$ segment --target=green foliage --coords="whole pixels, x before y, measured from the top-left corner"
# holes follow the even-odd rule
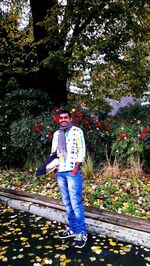
[[[139,132],[137,132],[137,126],[135,125],[131,125],[129,128],[126,124],[122,123],[121,126],[116,129],[114,133],[115,138],[114,139],[112,146],[112,155],[113,155],[117,158],[115,159],[121,160],[122,163],[129,164],[133,161],[137,161],[138,163],[139,158],[140,158],[143,151],[143,147],[142,144],[139,143]]]
[[[0,9],[0,14],[1,18],[0,22],[1,30],[1,44],[0,55],[1,59],[0,68],[0,96],[3,97],[9,92],[11,92],[14,90],[19,89],[19,84],[16,78],[19,74],[20,78],[28,72],[34,72],[38,69],[36,52],[35,47],[33,43],[33,34],[31,25],[30,21],[26,27],[20,27],[20,23],[23,16],[22,12],[22,8],[25,4],[26,1],[22,1],[20,6],[18,7],[20,1],[9,1],[7,4],[4,0],[4,7],[8,7],[3,10]],[[30,88],[30,84],[28,87]]]
[[[25,29],[20,29],[20,20],[21,16],[17,8],[17,3],[13,1],[9,6],[8,11],[5,13],[1,11],[1,17],[2,15],[1,24],[2,35],[1,38],[1,67],[3,70],[3,72],[19,72],[28,71],[30,70],[37,65],[37,60],[36,55],[35,48],[33,44],[33,37],[32,30],[29,24]]]
[[[147,20],[148,8],[147,1],[132,1],[86,1],[83,6],[83,2],[75,0],[65,4],[61,2],[57,5],[50,3],[50,9],[43,21],[37,24],[42,28],[45,27],[45,38],[39,40],[37,46],[43,45],[44,41],[49,52],[41,63],[46,67],[52,69],[57,69],[58,73],[58,78],[67,77],[68,82],[72,83],[82,90],[83,94],[82,99],[86,105],[92,109],[101,107],[102,98],[109,97],[121,98],[127,94],[137,96],[141,95],[142,92],[148,90],[149,71],[148,66],[148,60],[149,48],[148,43],[149,21]]]
[[[147,216],[147,211],[149,208],[148,190],[149,190],[148,186],[143,184],[141,180],[139,178],[138,181],[140,187],[139,191],[139,186],[137,191],[137,185],[134,184],[134,179],[133,181],[131,177],[130,183],[126,177],[124,180],[115,180],[112,178],[109,182],[105,179],[103,179],[100,186],[96,186],[95,189],[91,190],[91,186],[83,191],[87,193],[88,193],[89,201],[90,202],[92,206],[99,208],[106,209],[110,211],[116,211],[120,213],[142,217],[145,212]],[[90,196],[88,192],[90,189],[91,191]],[[143,207],[143,209],[141,212],[141,207]]]
[[[39,68],[46,69],[51,76],[58,82],[56,86],[60,88],[62,93],[66,90],[66,84],[73,83],[82,89],[83,95],[80,99],[92,110],[100,110],[104,97],[120,98],[126,94],[140,96],[143,91],[147,91],[149,82],[149,72],[148,63],[149,47],[148,42],[149,22],[147,18],[148,10],[148,6],[147,1],[115,1],[86,1],[83,5],[82,1],[70,1],[65,4],[60,1],[56,6],[54,1],[45,1],[45,5],[42,5],[42,12],[36,0],[30,1],[34,4],[36,12],[33,15],[34,32],[37,40],[36,47],[33,41],[33,33],[31,17],[28,24],[25,28],[19,26],[22,16],[21,10],[27,1],[10,1],[4,0],[4,5],[8,3],[8,10],[1,12],[2,43],[1,47],[2,89],[4,95],[10,86],[7,84],[8,74],[17,73],[36,72]],[[53,100],[57,104],[58,95],[55,89],[53,89],[54,96]],[[52,91],[47,88],[47,92]],[[45,18],[43,14],[47,14]],[[61,102],[61,96],[59,102]]]
[[[13,147],[13,148],[17,150],[21,148],[26,154],[26,164],[25,162],[26,167],[39,165],[39,163],[44,161],[49,153],[51,152],[51,144],[53,133],[56,127],[56,125],[52,117],[49,113],[44,113],[38,117],[34,118],[32,117],[34,116],[28,116],[12,123],[10,128],[11,132],[11,143]]]
[[[6,94],[3,100],[0,101],[0,119],[2,123],[3,127],[7,127],[7,124],[9,127],[13,121],[17,120],[26,115],[31,115],[36,116],[43,111],[49,107],[51,107],[51,102],[50,104],[49,96],[45,93],[41,92],[40,90],[36,90],[32,89],[28,90],[17,89]]]
[[[112,118],[107,117],[106,113],[102,115],[98,111],[101,109],[106,110],[106,106],[102,105],[104,96],[110,96],[114,98],[119,98],[127,93],[140,96],[142,92],[147,90],[148,80],[148,32],[149,23],[147,17],[148,8],[147,1],[87,1],[83,3],[75,0],[64,5],[60,1],[58,5],[54,5],[55,1],[49,1],[50,7],[49,11],[43,9],[43,13],[48,15],[40,22],[35,26],[45,30],[38,38],[37,48],[43,48],[39,61],[40,66],[48,68],[52,70],[58,70],[50,73],[57,73],[56,78],[61,89],[59,100],[63,94],[64,82],[62,87],[62,82],[64,75],[69,84],[73,81],[84,93],[81,99],[82,107],[84,102],[93,111],[97,111],[96,115],[87,110],[78,109],[73,112],[73,117],[75,124],[79,126],[84,130],[87,146],[87,150],[92,157],[95,164],[102,164],[105,159],[105,153],[106,145],[108,148],[108,155],[117,156],[115,151],[119,150],[119,154],[128,153],[129,157],[135,158],[137,153],[146,164],[149,160],[149,151],[150,143],[149,132],[145,132],[147,127],[149,131],[149,119],[147,113],[144,108],[139,112],[135,110],[130,111],[127,107],[124,114],[120,112],[120,119],[116,116]],[[2,156],[1,165],[5,166],[11,164],[14,159],[21,159],[22,165],[36,156],[40,157],[43,156],[41,142],[44,146],[44,157],[48,148],[44,128],[39,132],[28,132],[27,128],[32,127],[32,119],[35,125],[41,123],[40,119],[44,119],[42,112],[48,110],[48,106],[50,101],[47,95],[37,90],[33,91],[32,89],[25,91],[20,88],[12,73],[22,73],[32,71],[37,71],[39,66],[33,42],[33,37],[32,28],[30,24],[24,29],[19,28],[20,14],[18,7],[18,1],[11,1],[10,9],[6,13],[1,11],[2,44],[1,53],[1,81],[2,87],[0,92],[4,100],[0,102],[1,140]],[[129,138],[118,139],[118,134],[129,134]],[[124,155],[122,158],[124,164],[128,163]],[[130,119],[128,126],[126,126],[126,119]],[[123,133],[121,124],[127,132]],[[33,151],[31,143],[33,140],[34,146]],[[43,57],[45,50],[47,56]],[[37,11],[37,16],[42,13]],[[29,144],[30,150],[26,149]],[[51,114],[51,121],[54,119]],[[136,122],[140,120],[140,125]],[[20,137],[20,132],[24,133]],[[36,153],[36,143],[38,148]],[[42,134],[44,134],[44,143]],[[32,1],[36,4],[36,0]],[[25,142],[23,138],[27,138]],[[44,33],[44,40],[42,37]]]
[[[74,125],[78,126],[82,128],[85,136],[86,146],[88,156],[83,168],[86,173],[86,176],[93,176],[95,167],[101,168],[106,160],[106,156],[111,158],[110,163],[117,159],[119,160],[120,165],[133,167],[134,166],[144,167],[145,170],[149,170],[150,165],[149,164],[150,159],[149,154],[150,133],[149,114],[149,107],[137,107],[127,107],[122,109],[119,114],[113,117],[109,117],[105,115],[97,114],[92,113],[86,110],[78,109],[72,109],[72,117]],[[51,142],[54,131],[58,129],[58,113],[59,109],[54,109],[52,112],[48,111],[36,116],[30,113],[17,119],[10,124],[10,128],[8,132],[1,132],[3,143],[2,141],[3,154],[9,153],[9,156],[15,152],[17,154],[16,158],[23,158],[24,165],[29,166],[36,166],[46,158],[50,152],[51,148]]]
[[[11,128],[16,125],[16,137],[19,144],[24,136],[24,142],[27,142],[28,138],[28,132],[27,130],[29,122],[43,111],[51,108],[51,106],[48,95],[44,93],[39,90],[35,90],[31,89],[27,91],[28,90],[24,90],[18,89],[11,92],[7,93],[3,100],[0,101],[0,125],[1,125],[0,129],[1,145],[0,143],[1,151],[0,166],[3,167],[11,165],[16,165],[21,166],[25,163],[27,155],[27,150],[21,145],[17,145],[19,146],[14,148],[12,144],[11,133]],[[13,79],[13,84],[16,84]],[[21,134],[22,131],[23,137]],[[28,120],[29,117],[29,121]]]
[[[121,160],[126,165],[130,164],[135,161],[139,164],[144,164],[147,169],[149,168],[150,154],[148,150],[150,149],[150,128],[149,117],[150,107],[146,106],[134,105],[134,106],[122,108],[113,119],[118,122],[115,125],[115,122],[113,128],[112,141],[113,139],[112,146],[112,155]]]

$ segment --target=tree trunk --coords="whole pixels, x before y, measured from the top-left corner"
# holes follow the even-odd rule
[[[33,23],[34,39],[36,43],[40,41],[41,41],[41,43],[37,45],[37,52],[39,64],[40,69],[38,73],[38,85],[40,89],[48,93],[50,96],[52,102],[55,106],[59,106],[67,103],[67,67],[65,64],[58,68],[57,66],[53,65],[49,68],[45,67],[41,64],[42,60],[46,59],[48,57],[49,53],[50,52],[59,49],[59,47],[55,47],[55,44],[52,44],[50,48],[47,48],[44,40],[47,36],[47,33],[44,26],[42,25],[37,24],[38,22],[42,22],[47,14],[47,11],[51,9],[56,3],[56,1],[54,0],[48,1],[50,0],[45,0],[41,3],[40,1],[34,0],[30,0],[31,10],[32,11]],[[65,75],[61,75],[60,71],[64,68],[65,70],[66,68],[66,73]]]

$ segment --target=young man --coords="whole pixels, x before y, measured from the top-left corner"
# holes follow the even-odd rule
[[[62,110],[59,115],[59,122],[60,126],[59,130],[54,133],[52,143],[52,152],[57,151],[57,155],[59,158],[59,166],[58,171],[56,175],[63,202],[66,208],[67,216],[68,218],[69,228],[63,231],[58,233],[58,237],[62,239],[69,238],[74,238],[73,246],[77,248],[81,248],[85,246],[87,239],[87,231],[85,223],[84,209],[82,201],[82,177],[80,168],[81,164],[84,160],[85,156],[85,142],[83,132],[80,128],[72,125],[72,120],[70,112],[66,110]]]

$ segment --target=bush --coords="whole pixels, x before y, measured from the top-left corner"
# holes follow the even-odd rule
[[[28,119],[28,116],[36,117],[44,110],[46,110],[51,107],[49,96],[45,93],[39,90],[32,90],[34,89],[27,90],[15,89],[10,92],[6,94],[2,101],[0,99],[0,135],[1,139],[0,148],[1,153],[0,160],[0,167],[4,167],[19,166],[19,167],[23,166],[26,160],[26,151],[18,146],[17,150],[12,144],[11,134],[12,124],[23,119]],[[21,134],[19,134],[19,129],[15,128],[18,133],[18,143],[23,138]],[[26,133],[25,138],[28,138]],[[19,126],[20,121],[17,125]]]
[[[50,152],[51,148],[51,144],[53,133],[53,132],[57,127],[57,126],[54,121],[52,116],[47,113],[43,113],[43,114],[35,118],[32,116],[28,116],[21,119],[12,123],[11,128],[10,126],[11,132],[11,143],[13,147],[16,151],[22,149],[26,155],[25,164],[26,167],[39,165],[39,163],[44,161]]]
[[[150,152],[149,154],[150,146],[150,124],[149,120],[150,116],[150,107],[146,106],[134,105],[136,106],[126,107],[121,109],[117,114],[117,115],[112,118],[112,127],[113,129],[111,150],[112,148],[112,154],[120,159],[123,165],[127,165],[130,163],[135,161],[141,163],[146,171],[150,166]]]
[[[87,110],[81,108],[72,108],[72,117],[74,125],[78,126],[83,129],[85,137],[87,152],[93,159],[94,167],[101,167],[106,159],[106,155],[111,158],[112,162],[117,158],[122,166],[131,166],[131,162],[143,165],[144,169],[149,170],[150,164],[149,166],[150,156],[149,152],[150,146],[150,134],[149,115],[150,107],[133,106],[135,107],[128,107],[122,108],[116,116],[112,117],[109,116],[104,113],[97,113],[95,114]],[[22,158],[22,164],[26,166],[36,166],[46,158],[50,152],[53,132],[58,129],[58,113],[59,109],[58,108],[51,111],[41,112],[40,115],[35,116],[32,114],[25,115],[14,121],[10,124],[9,143],[9,149],[3,150],[3,159],[7,158],[7,154],[9,157],[9,150],[13,156],[13,153],[17,154],[18,158]]]

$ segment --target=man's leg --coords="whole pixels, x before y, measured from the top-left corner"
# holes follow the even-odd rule
[[[79,170],[77,174],[78,175],[71,175],[69,172],[67,175],[68,188],[69,196],[69,200],[70,198],[72,208],[74,212],[74,216],[75,222],[77,235],[78,234],[82,232],[86,233],[87,230],[86,229],[85,220],[84,209],[82,201],[82,176],[80,170]]]
[[[67,216],[68,216],[69,228],[74,234],[76,233],[75,220],[75,218],[74,211],[73,211],[70,199],[70,197],[68,189],[68,183],[66,177],[66,172],[58,172],[57,175],[57,179],[59,188],[61,193],[62,199],[63,202],[66,208]]]

